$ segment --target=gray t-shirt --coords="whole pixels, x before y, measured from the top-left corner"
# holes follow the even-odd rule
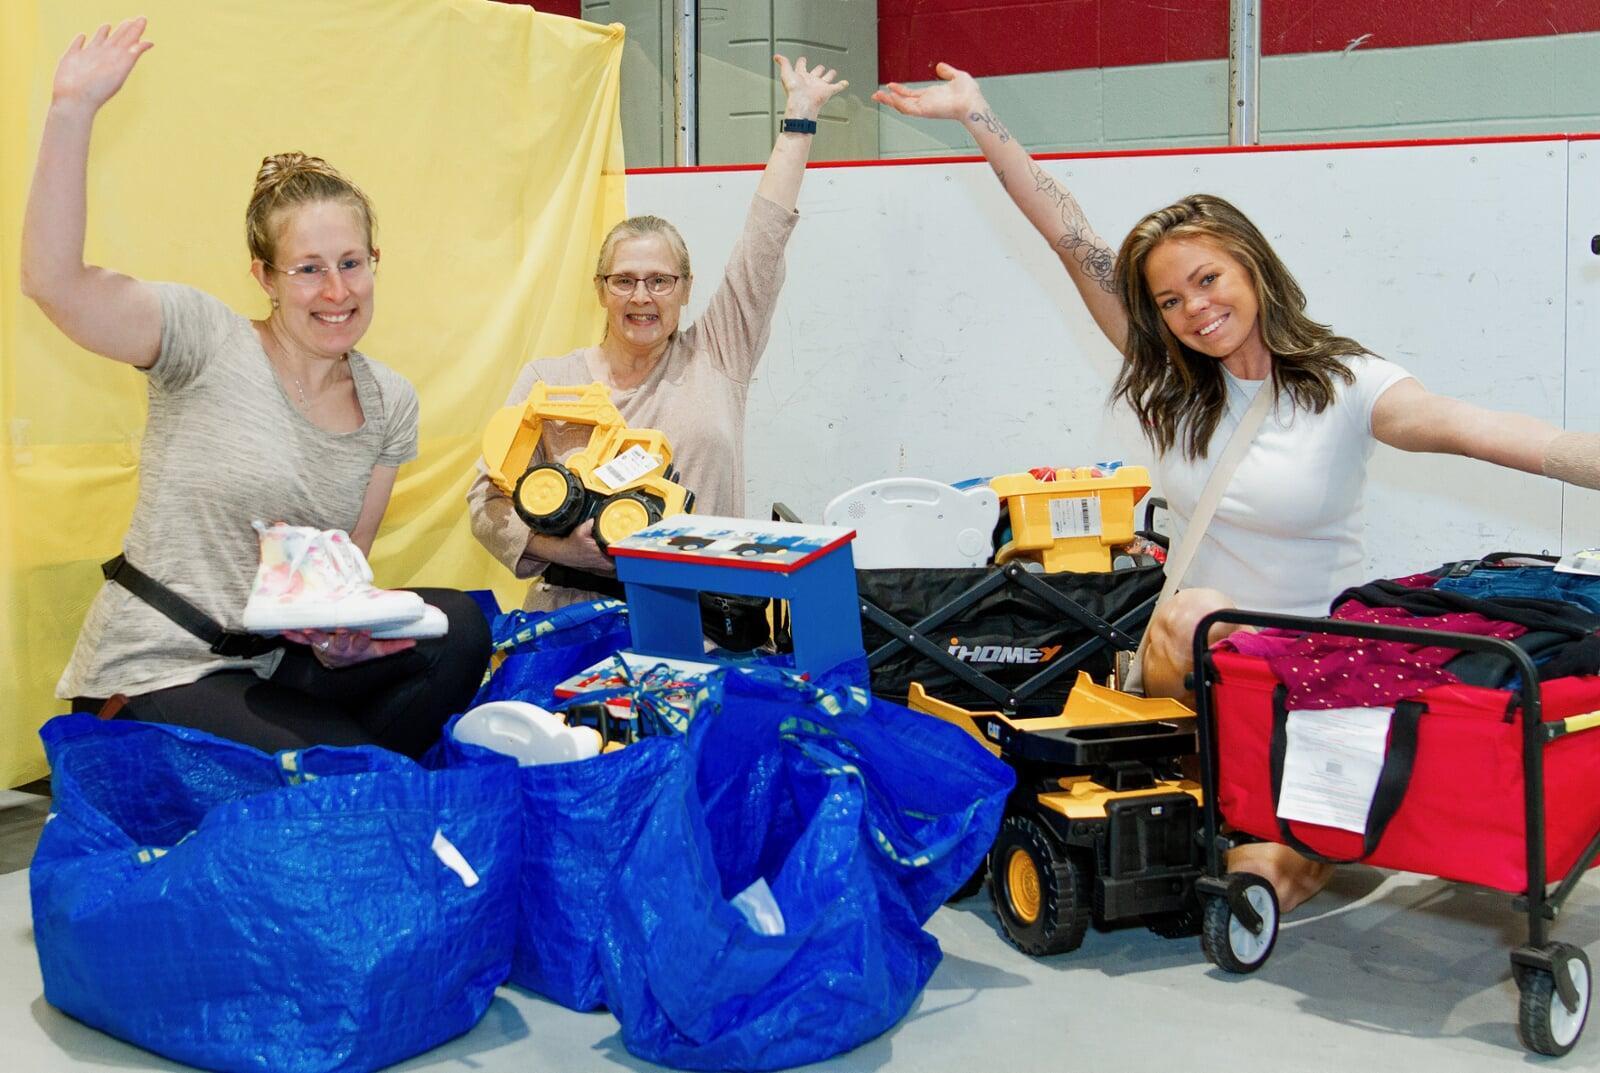
[[[752,201],[742,233],[730,255],[722,282],[696,323],[675,333],[665,353],[637,387],[610,390],[611,399],[631,427],[659,429],[667,436],[681,484],[695,493],[695,513],[738,517],[744,514],[744,423],[750,381],[768,340],[773,313],[785,276],[784,251],[799,216],[758,194]],[[548,565],[527,552],[530,529],[516,514],[510,498],[490,481],[480,459],[477,477],[467,495],[475,538],[519,577],[534,577]],[[523,403],[536,380],[559,386],[587,384],[603,377],[605,366],[598,347],[586,347],[563,356],[530,361],[520,372],[508,396],[507,406]],[[587,444],[592,428],[551,423],[532,461],[566,458]],[[582,591],[539,584],[531,586],[523,607],[543,611],[594,596]]]
[[[413,386],[398,374],[353,350],[347,359],[365,422],[351,433],[328,432],[311,423],[285,394],[250,321],[208,294],[177,284],[157,284],[162,309],[162,339],[158,360],[148,372],[148,418],[142,442],[138,496],[122,549],[129,562],[206,612],[225,627],[237,629],[260,560],[253,519],[349,531],[356,524],[374,466],[397,466],[417,456],[418,400]],[[266,675],[276,666],[277,652],[250,662],[211,655],[206,645],[119,585],[106,583],[92,603],[70,661],[57,686],[58,697],[136,695],[193,681],[224,668],[251,668]]]

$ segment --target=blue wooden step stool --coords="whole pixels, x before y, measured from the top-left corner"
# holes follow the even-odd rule
[[[850,544],[855,531],[835,527],[686,514],[668,518],[609,546],[626,591],[634,652],[695,660],[704,658],[699,593],[705,591],[778,598],[789,602],[796,671],[816,675],[850,659],[864,658],[859,601]]]

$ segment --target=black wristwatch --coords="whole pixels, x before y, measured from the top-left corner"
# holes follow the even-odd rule
[[[793,133],[813,135],[817,132],[817,121],[809,119],[785,118],[780,121],[779,133]]]

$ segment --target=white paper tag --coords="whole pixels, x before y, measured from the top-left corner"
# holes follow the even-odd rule
[[[646,452],[642,447],[635,445],[620,454],[610,462],[596,469],[594,474],[610,489],[617,489],[639,478],[662,464],[660,458]]]
[[[1099,496],[1069,498],[1049,500],[1052,538],[1057,539],[1099,535],[1103,532]]]
[[[1280,818],[1317,824],[1365,834],[1367,820],[1385,756],[1392,708],[1346,708],[1288,712],[1283,777],[1277,813]]]
[[[758,877],[752,884],[733,898],[730,903],[742,914],[752,930],[762,935],[773,936],[783,935],[787,929],[781,910],[764,878]]]
[[[1589,575],[1600,574],[1600,549],[1584,549],[1565,554],[1554,568],[1556,572],[1584,574]]]
[[[478,884],[480,877],[461,853],[457,847],[444,836],[441,829],[437,829],[430,848],[442,863],[459,877],[465,887],[470,888]]]

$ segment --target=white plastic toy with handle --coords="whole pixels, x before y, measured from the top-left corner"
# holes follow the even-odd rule
[[[560,716],[527,702],[507,700],[490,702],[471,709],[458,720],[453,729],[453,736],[459,742],[476,745],[516,758],[520,766],[566,762],[587,759],[599,754],[602,744],[599,733],[590,727],[568,727]]]
[[[900,476],[868,482],[833,499],[824,510],[823,524],[855,529],[857,535],[851,547],[855,567],[863,569],[966,567],[985,566],[992,554],[992,535],[999,513],[998,497],[986,484],[963,491],[937,481]]]

